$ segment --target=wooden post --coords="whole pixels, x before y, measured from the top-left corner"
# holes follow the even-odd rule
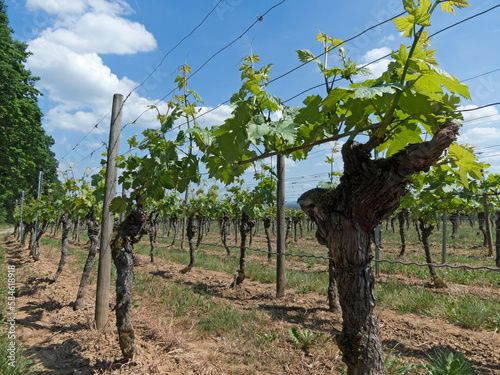
[[[381,236],[381,223],[379,223],[375,229],[375,261],[376,259],[375,266],[375,272],[376,276],[380,276],[380,258]],[[375,148],[374,153],[374,159],[378,159],[378,152]],[[333,175],[333,165],[332,163],[331,175]],[[333,158],[333,148],[332,150],[332,160]],[[331,182],[333,181],[331,178]]]
[[[500,267],[500,210],[497,210],[496,227],[496,236],[495,243],[496,257],[495,261],[496,267]]]
[[[24,201],[25,193],[26,192],[22,191],[21,203],[20,220],[20,236],[19,238],[22,246],[23,245],[24,247],[23,236],[23,217]]]
[[[116,158],[119,153],[119,144],[123,106],[123,95],[116,93],[113,97],[113,102],[111,120],[109,141],[108,145],[104,199],[103,204],[99,260],[97,285],[95,317],[96,323],[96,327],[100,330],[104,328],[108,320],[109,306],[110,273],[111,269],[111,254],[109,244],[113,229],[113,214],[109,209],[111,201],[115,196],[116,192],[117,171],[116,164]]]
[[[444,211],[443,216],[443,229],[442,252],[442,262],[443,264],[446,263],[447,249],[447,213],[448,212]]]
[[[276,297],[279,298],[285,296],[285,285],[286,281],[285,274],[285,235],[286,231],[285,222],[285,183],[284,160],[284,155],[278,155],[277,158],[277,229],[277,265],[276,270],[277,274],[276,281]]]
[[[37,240],[39,229],[39,221],[38,216],[36,216],[34,234],[35,242],[34,240],[32,251],[32,255],[33,259],[37,260]],[[39,179],[38,186],[37,199],[39,200],[41,196],[42,180],[43,176],[43,172],[39,170]]]
[[[187,223],[187,216],[185,211],[184,209],[182,226],[181,241],[181,245],[180,247],[182,251],[184,247],[185,236]],[[188,204],[189,192],[189,184],[186,188],[184,204],[184,208],[187,209]]]
[[[487,193],[483,193],[482,198],[483,198],[483,202],[485,218],[485,226],[487,237],[488,252],[488,256],[493,256],[493,245],[492,232],[491,227],[489,210],[488,203]]]

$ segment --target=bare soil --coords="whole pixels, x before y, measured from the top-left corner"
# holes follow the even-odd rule
[[[279,339],[269,344],[269,353],[258,353],[269,359],[268,363],[252,361],[257,353],[220,335],[201,335],[194,328],[196,323],[186,318],[182,321],[165,312],[156,298],[141,300],[142,304],[132,310],[138,353],[131,362],[123,362],[118,343],[114,312],[110,311],[109,321],[104,331],[97,331],[94,326],[95,281],[89,285],[86,298],[87,308],[77,311],[72,310],[82,271],[68,263],[56,284],[50,281],[57,268],[60,250],[56,248],[40,248],[41,259],[35,263],[30,257],[29,251],[22,249],[11,236],[3,236],[1,240],[8,250],[8,263],[16,265],[17,299],[17,329],[21,336],[26,355],[35,362],[37,374],[336,374],[338,366],[344,368],[339,351],[333,341],[308,353],[297,350],[289,340]],[[139,264],[135,269],[136,274],[147,274],[163,278],[165,283],[180,282],[201,294],[209,292],[219,302],[247,312],[254,308],[261,314],[268,327],[286,337],[289,327],[327,332],[332,337],[342,329],[342,314],[329,312],[326,297],[317,293],[297,294],[289,290],[284,298],[275,298],[275,285],[260,283],[247,278],[241,287],[234,289],[226,273],[197,269],[187,274],[178,273],[185,266],[158,259],[150,264],[149,257],[139,255]],[[411,314],[399,314],[386,309],[377,312],[385,354],[397,345],[395,352],[404,360],[419,363],[436,350],[445,348],[460,352],[483,374],[500,374],[500,333],[493,331],[473,331],[457,327],[437,318],[424,318]],[[498,288],[478,288],[477,293],[499,296]],[[447,292],[461,295],[467,287],[453,285]],[[72,247],[86,253],[84,244],[70,243]],[[418,281],[401,277],[400,282],[413,283]],[[110,299],[114,301],[114,285]]]

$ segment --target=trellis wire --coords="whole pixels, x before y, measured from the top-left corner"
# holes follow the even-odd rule
[[[409,265],[413,265],[421,267],[425,267],[432,266],[438,268],[466,269],[471,270],[486,270],[499,272],[500,268],[496,268],[485,266],[478,266],[476,267],[465,265],[435,264],[431,263],[426,263],[408,262],[385,260],[387,259],[376,260],[372,260],[377,263],[385,263],[394,264]],[[290,257],[305,258],[316,259],[329,260],[333,260],[333,258],[322,256],[310,254],[300,254],[286,253],[283,255]],[[268,250],[254,248],[250,247],[245,248],[250,251],[261,252],[267,254],[276,255],[279,253],[273,251],[269,252]],[[223,248],[226,246],[220,244],[214,243],[200,242],[199,245],[205,245]],[[227,245],[228,248],[239,249],[241,246],[231,245]],[[173,237],[156,236],[156,238],[169,239],[173,240]],[[185,242],[189,243],[189,240],[175,239],[175,241]]]

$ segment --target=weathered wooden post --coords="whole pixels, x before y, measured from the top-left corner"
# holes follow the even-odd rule
[[[110,132],[107,156],[106,172],[101,231],[99,262],[97,283],[96,304],[95,314],[96,326],[99,330],[103,329],[107,322],[109,310],[109,292],[110,286],[111,254],[109,244],[113,229],[113,214],[109,209],[111,201],[115,196],[117,177],[116,158],[119,152],[119,142],[121,130],[121,123],[123,107],[123,95],[119,94],[114,94],[113,99]]]
[[[284,155],[278,155],[277,160],[277,263],[276,270],[277,274],[276,283],[276,297],[279,298],[285,296],[285,285],[286,281],[285,274],[285,235],[286,231],[285,224],[285,188]]]

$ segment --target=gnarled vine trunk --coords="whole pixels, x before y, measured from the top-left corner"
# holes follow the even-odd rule
[[[240,254],[240,267],[238,271],[238,275],[236,281],[237,286],[242,283],[246,276],[246,251],[247,247],[246,243],[248,235],[252,230],[255,225],[255,220],[250,219],[245,210],[241,215],[240,232],[241,237]]]
[[[159,221],[158,219],[159,213],[156,213],[152,212],[149,217],[149,230],[150,252],[150,259],[151,263],[154,263],[154,250],[156,241],[158,225]]]
[[[271,226],[272,218],[268,215],[266,215],[263,220],[264,220],[264,228],[266,236],[268,249],[268,261],[270,261],[272,257],[272,242],[269,229]]]
[[[398,214],[397,217],[399,225],[399,229],[401,241],[401,250],[399,256],[399,257],[403,257],[405,252],[406,246],[406,242],[405,235],[406,237],[405,230],[405,222],[406,218],[405,213],[406,210],[402,209]]]
[[[69,233],[71,228],[72,222],[69,218],[68,213],[64,213],[61,217],[62,228],[63,234],[62,232],[61,245],[61,256],[58,268],[53,278],[53,282],[56,282],[61,273],[66,262],[67,250],[68,249]]]
[[[186,232],[187,240],[188,238],[189,248],[190,262],[187,267],[181,270],[181,273],[186,273],[191,271],[194,266],[196,258],[196,249],[195,236],[197,232],[197,228],[196,228],[194,216],[195,216],[197,212],[193,212],[187,219]]]
[[[348,368],[348,375],[383,374],[383,354],[375,312],[375,295],[374,290],[375,280],[371,264],[372,256],[371,242],[374,238],[374,228],[383,220],[387,218],[398,208],[400,197],[405,194],[407,182],[413,173],[428,169],[441,154],[457,137],[459,126],[453,123],[446,123],[436,133],[430,141],[409,145],[404,149],[388,158],[372,160],[369,153],[378,145],[377,140],[372,139],[365,145],[349,140],[342,148],[344,172],[337,187],[331,190],[316,188],[305,193],[299,198],[298,202],[307,215],[316,222],[318,228],[316,235],[317,241],[327,246],[335,268],[335,274],[343,320],[342,332],[336,336],[338,344]]]
[[[205,218],[201,215],[199,215],[197,220],[198,222],[198,235],[196,244],[196,248],[197,250],[202,242],[205,230]]]
[[[40,247],[39,242],[41,238],[46,231],[48,226],[48,223],[45,219],[40,226],[39,224],[39,229],[35,239],[32,245],[32,256],[35,261],[38,261],[40,258]]]
[[[340,308],[337,301],[338,295],[337,291],[337,287],[335,279],[335,270],[334,263],[332,259],[329,259],[329,278],[328,295],[329,311],[334,312],[338,311]]]
[[[417,233],[418,241],[420,242],[422,241],[421,234],[419,227],[418,222],[415,221],[414,223],[416,232]]]
[[[297,217],[293,217],[292,220],[293,224],[294,236],[294,242],[296,243],[298,242],[297,233],[297,226],[300,220],[301,219]]]
[[[447,285],[437,274],[434,267],[432,266],[433,262],[432,257],[430,250],[430,245],[429,238],[435,226],[428,224],[427,227],[425,221],[421,218],[419,218],[420,228],[422,236],[422,243],[424,247],[425,254],[431,278],[436,288],[446,288]]]
[[[87,218],[87,231],[90,243],[89,253],[84,267],[75,303],[73,307],[75,311],[84,307],[85,306],[84,299],[93,263],[98,250],[99,244],[99,240],[100,224],[94,219],[93,219],[90,214]]]
[[[458,212],[455,212],[450,215],[449,219],[452,224],[452,231],[451,238],[454,240],[458,229],[459,223],[459,216]]]
[[[228,227],[229,225],[230,219],[228,214],[224,212],[224,215],[221,220],[221,226],[220,230],[221,236],[221,240],[226,250],[227,254],[227,255],[231,255],[231,251],[227,244]]]
[[[173,228],[173,234],[171,246],[174,246],[178,230],[179,219],[178,219],[177,215],[175,215],[171,217],[170,221]]]
[[[487,232],[485,228],[485,216],[484,212],[478,212],[478,226],[483,235],[483,247],[487,247]]]
[[[286,226],[285,243],[285,248],[288,248],[288,240],[290,232],[292,225],[292,219],[289,217],[285,217]]]
[[[500,269],[500,210],[498,211],[497,212],[497,216],[495,224],[496,224],[496,238],[495,242],[496,256],[496,267],[499,267]]]
[[[141,240],[143,235],[148,233],[149,229],[146,224],[147,220],[147,216],[139,204],[118,226],[114,232],[110,244],[112,258],[117,270],[116,287],[116,322],[119,338],[119,343],[123,356],[127,359],[131,359],[134,355],[136,350],[135,343],[135,336],[131,320],[132,287],[133,277],[133,245]]]
[[[33,239],[35,223],[27,223],[25,224],[25,228],[24,230],[25,236],[29,233],[28,249],[32,249],[33,245]]]

